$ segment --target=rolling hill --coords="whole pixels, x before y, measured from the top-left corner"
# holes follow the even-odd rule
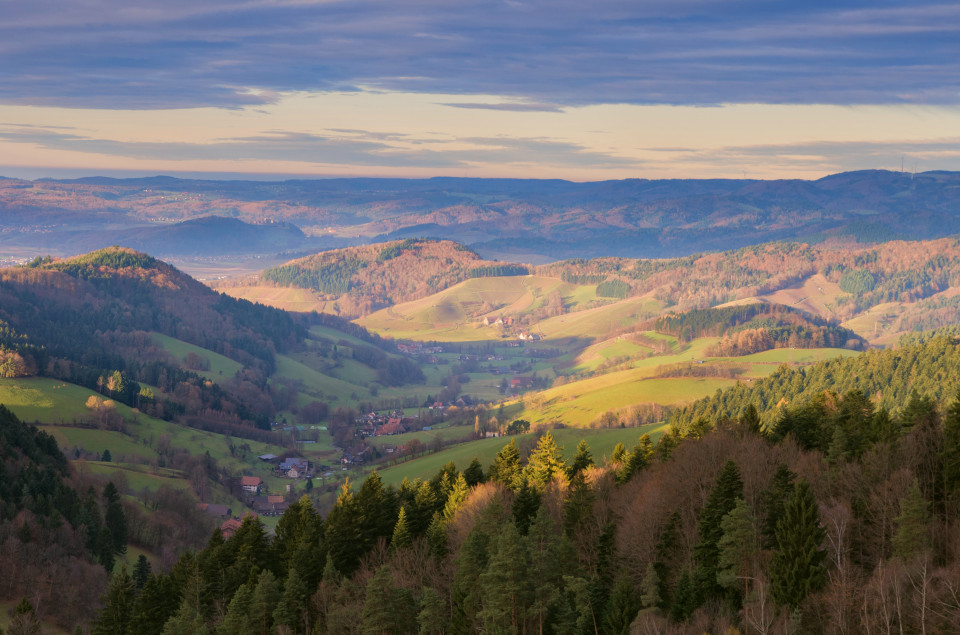
[[[150,229],[148,224],[170,224],[212,215],[232,217],[247,223],[292,223],[327,247],[425,236],[462,241],[487,258],[541,262],[573,257],[673,257],[781,240],[851,238],[870,243],[894,239],[931,239],[960,232],[957,210],[960,174],[948,172],[904,173],[873,170],[837,174],[817,180],[632,180],[577,183],[555,180],[468,179],[338,179],[273,182],[192,180],[161,177],[138,179],[0,180],[0,247],[62,250],[66,241],[72,253],[99,247],[117,231]],[[285,237],[278,234],[277,252],[300,248],[301,239],[293,232]],[[217,236],[197,242],[198,255],[217,249]]]

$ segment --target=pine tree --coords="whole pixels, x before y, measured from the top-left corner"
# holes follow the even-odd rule
[[[740,416],[739,421],[740,426],[754,434],[761,434],[761,421],[755,405],[751,403],[746,406],[746,407]]]
[[[9,624],[9,635],[40,635],[42,631],[40,621],[31,602],[24,596],[15,608]],[[129,632],[125,630],[124,633]]]
[[[912,482],[906,496],[901,501],[901,513],[896,519],[897,528],[892,539],[893,554],[905,560],[918,556],[926,552],[931,548],[930,531],[931,521],[928,502],[924,498],[916,477]]]
[[[942,456],[944,489],[948,496],[956,492],[960,485],[960,392],[959,390],[953,401],[947,408],[943,423],[943,445]]]
[[[409,527],[407,521],[406,508],[401,506],[390,544],[392,550],[397,550],[410,547],[412,543],[412,539]]]
[[[280,597],[279,587],[275,577],[270,570],[262,570],[252,594],[250,608],[250,622],[256,633],[269,633],[273,623],[273,614]]]
[[[454,482],[449,495],[446,501],[443,514],[446,519],[452,519],[465,501],[469,493],[469,486],[464,474],[460,472]]]
[[[566,466],[562,454],[562,449],[557,446],[551,432],[547,431],[539,440],[537,445],[531,453],[524,473],[530,481],[530,485],[541,492],[557,474],[566,474]]]
[[[437,560],[441,560],[447,555],[447,541],[446,524],[439,513],[435,513],[427,530],[426,537],[430,552]]]
[[[821,548],[826,535],[821,526],[818,506],[806,481],[802,480],[795,485],[793,494],[786,504],[783,515],[776,527],[776,548],[770,570],[773,598],[779,605],[797,608],[810,593],[820,589],[825,582],[826,570],[824,563],[826,552]]]
[[[612,452],[610,460],[611,463],[617,465],[621,465],[625,463],[627,456],[627,452],[625,447],[622,443],[618,442],[615,446]]]
[[[115,554],[121,554],[126,552],[127,534],[127,523],[124,511],[122,506],[120,494],[112,482],[108,482],[103,491],[103,497],[106,503],[105,518],[105,525],[109,530]]]
[[[770,488],[764,491],[761,497],[761,501],[765,511],[761,528],[761,541],[764,549],[774,549],[776,545],[776,527],[783,515],[786,502],[793,492],[795,475],[784,463],[778,463],[772,479]]]
[[[307,606],[310,593],[297,572],[296,568],[291,568],[285,582],[283,592],[273,613],[274,626],[287,626],[291,632],[297,632],[304,623],[304,617],[307,611]]]
[[[250,617],[253,593],[247,584],[242,584],[236,591],[230,601],[223,621],[217,628],[218,635],[250,635],[254,632]]]
[[[112,456],[109,450],[110,449],[105,449],[102,454],[100,458],[101,462],[112,462]]]
[[[620,576],[615,584],[605,613],[604,622],[606,626],[605,632],[617,635],[629,635],[630,627],[641,607],[641,601],[632,583],[628,577]]]
[[[474,457],[466,469],[464,470],[463,475],[469,487],[473,487],[485,481],[485,477],[482,466],[478,458]]]
[[[381,566],[366,585],[360,628],[360,632],[366,635],[380,635],[384,633],[399,633],[406,632],[411,624],[416,623],[416,613],[409,591],[395,587],[392,576],[386,566]]]
[[[571,480],[578,474],[590,467],[594,466],[594,461],[588,445],[585,439],[581,439],[578,443],[575,455],[569,467],[568,476]]]
[[[647,566],[641,586],[641,594],[640,599],[642,607],[647,608],[652,608],[660,606],[662,602],[661,592],[660,594],[661,581],[658,574],[656,565],[654,561],[650,561]]]
[[[144,554],[140,554],[133,571],[133,579],[138,593],[144,586],[151,573],[151,565]]]
[[[705,599],[718,596],[723,592],[717,581],[717,573],[719,553],[719,542],[723,535],[722,520],[725,515],[732,511],[743,494],[743,485],[737,464],[729,459],[724,465],[699,517],[698,526],[699,541],[694,550],[697,566],[695,576],[699,596]]]
[[[728,603],[733,610],[739,609],[743,596],[740,590],[745,589],[744,579],[750,571],[751,559],[759,552],[754,527],[755,520],[746,502],[739,498],[734,509],[724,516],[721,522],[723,534],[718,544],[719,551],[717,573],[717,584],[726,590]]]
[[[492,555],[486,570],[479,578],[483,602],[483,608],[479,615],[487,632],[518,632],[522,630],[530,599],[531,582],[528,577],[529,560],[524,543],[517,530],[508,522],[500,533],[496,550]]]
[[[523,478],[522,483],[516,493],[511,510],[514,521],[518,530],[522,535],[526,535],[530,523],[540,506],[541,500],[541,496],[538,490],[532,486],[528,478]]]
[[[448,622],[447,612],[444,604],[438,593],[432,587],[424,587],[420,605],[420,610],[417,616],[417,621],[419,625],[419,635],[443,635]]]
[[[130,631],[134,633],[155,634],[161,632],[165,623],[172,617],[177,610],[179,602],[179,592],[170,575],[150,575],[147,579],[135,602]]]
[[[495,482],[499,482],[509,487],[513,487],[516,480],[522,469],[520,463],[520,454],[514,440],[512,440],[500,450],[496,456],[495,459],[488,472],[489,479]]]
[[[338,571],[345,575],[351,575],[356,568],[363,551],[360,529],[361,518],[360,513],[349,484],[349,479],[346,479],[336,502],[326,518],[326,533],[329,552]]]

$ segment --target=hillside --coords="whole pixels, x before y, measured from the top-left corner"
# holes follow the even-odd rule
[[[383,307],[428,296],[470,278],[525,274],[528,268],[521,265],[510,265],[484,260],[461,244],[449,241],[408,239],[372,245],[323,252],[262,271],[257,282],[266,288],[241,284],[237,287],[221,287],[231,294],[259,298],[264,294],[271,298],[270,288],[286,287],[311,291],[315,308],[349,318],[365,315]],[[278,304],[291,308],[289,301],[278,299]]]
[[[930,172],[913,175],[880,170],[836,174],[814,181],[786,180],[632,180],[577,183],[554,180],[469,179],[339,179],[272,182],[190,180],[161,177],[138,179],[91,178],[69,181],[0,179],[0,245],[7,249],[62,249],[66,239],[74,253],[102,246],[103,236],[152,224],[168,224],[213,215],[232,217],[248,223],[293,223],[309,236],[324,239],[324,247],[425,236],[462,241],[485,257],[530,262],[575,257],[672,257],[780,240],[852,238],[871,243],[895,238],[930,239],[960,232],[957,209],[960,175],[949,172]],[[299,238],[293,233],[276,243],[278,252],[299,248]],[[216,250],[216,235],[201,243],[199,254]]]

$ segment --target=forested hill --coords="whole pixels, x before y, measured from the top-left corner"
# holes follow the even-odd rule
[[[139,592],[127,571],[115,573],[93,632],[181,633],[216,632],[441,633],[954,633],[960,625],[960,552],[955,529],[960,517],[960,400],[943,410],[921,396],[908,398],[894,418],[854,391],[811,408],[790,403],[794,426],[763,431],[749,412],[737,422],[711,418],[682,435],[675,429],[656,443],[644,433],[629,450],[620,445],[605,462],[582,441],[570,462],[547,431],[525,458],[515,443],[505,444],[487,469],[476,460],[460,472],[451,461],[431,478],[388,487],[375,472],[355,491],[346,486],[325,518],[305,496],[284,513],[273,536],[252,516],[227,540],[216,531],[203,551],[185,553],[169,573],[154,574]],[[933,357],[927,364],[918,351],[913,368],[932,377],[947,359]],[[805,431],[832,430],[829,452],[822,449]],[[943,376],[941,390],[956,389],[956,376]],[[937,339],[924,352],[948,345]]]
[[[843,395],[851,391],[861,392],[878,408],[885,408],[895,415],[908,406],[914,393],[928,399],[942,410],[956,395],[960,380],[960,342],[954,334],[945,334],[893,349],[868,351],[859,356],[833,359],[805,368],[790,369],[784,366],[768,378],[738,385],[674,411],[669,422],[683,432],[688,430],[700,421],[738,420],[751,405],[755,408],[766,427],[773,429],[783,414],[781,407],[788,405],[797,408],[813,403],[815,408],[829,409],[838,400],[830,395]]]
[[[419,239],[408,239],[374,245],[334,250],[295,260],[281,266],[265,270],[261,275],[261,280],[271,284],[309,289],[318,292],[322,297],[336,300],[339,314],[346,317],[356,317],[396,303],[425,297],[469,278],[505,275],[522,275],[528,273],[528,267],[482,260],[475,252],[456,242]]]
[[[201,411],[228,413],[230,418],[265,424],[273,409],[264,393],[265,379],[274,369],[276,353],[296,344],[305,331],[285,312],[220,295],[159,260],[128,249],[111,248],[67,260],[38,259],[25,267],[0,269],[0,363],[8,363],[5,376],[43,374],[100,390],[106,383],[111,397],[161,417]],[[214,351],[239,362],[247,369],[241,377],[225,377],[216,385],[181,367],[152,336],[156,332]],[[138,381],[160,388],[165,396],[163,401],[148,391],[140,391]]]
[[[420,236],[460,240],[488,257],[526,261],[575,257],[671,257],[779,240],[820,240],[833,236],[876,242],[895,238],[930,239],[960,232],[958,172],[929,172],[918,174],[871,170],[838,174],[815,180],[631,180],[578,183],[556,180],[473,179],[335,179],[270,182],[193,180],[160,177],[141,179],[90,178],[70,181],[0,179],[0,242],[18,245],[52,245],[68,236],[79,244],[86,240],[102,241],[103,233],[193,219],[217,213],[250,223],[289,222],[313,235],[353,241],[381,241]],[[300,238],[290,234],[291,249]]]

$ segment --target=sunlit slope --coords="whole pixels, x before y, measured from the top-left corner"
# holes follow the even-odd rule
[[[740,357],[707,357],[706,352],[718,338],[698,338],[675,353],[653,356],[626,362],[611,372],[573,381],[541,391],[522,395],[523,411],[518,416],[535,423],[559,422],[570,426],[588,426],[607,411],[624,411],[641,404],[671,406],[688,403],[741,381],[749,381],[772,374],[781,364],[804,365],[836,357],[858,355],[856,351],[832,348],[812,349],[776,349]]]

